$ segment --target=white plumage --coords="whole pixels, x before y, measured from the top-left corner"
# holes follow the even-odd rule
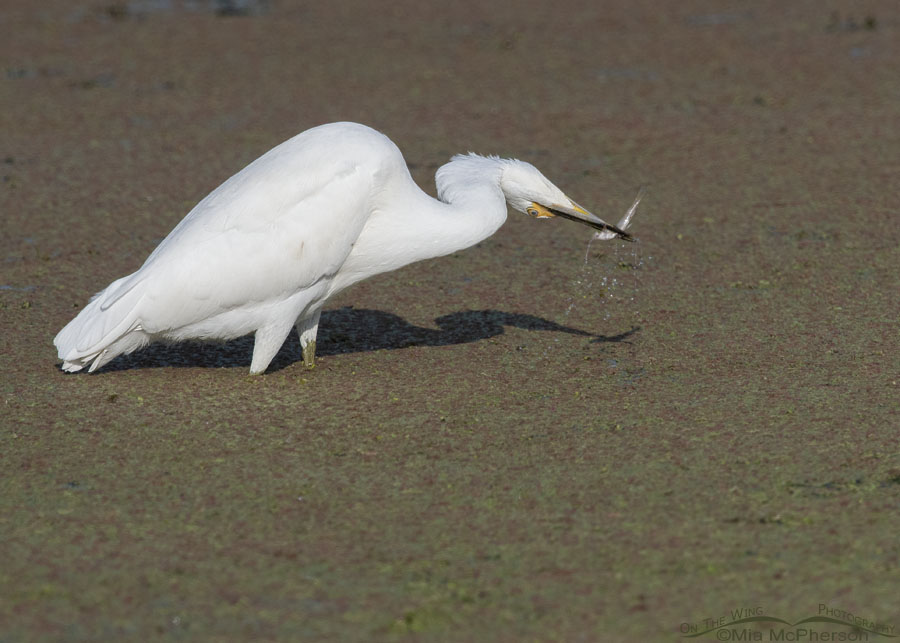
[[[558,216],[578,220],[600,230],[599,237],[632,239],[625,231],[634,208],[614,227],[576,205],[529,163],[470,154],[455,157],[436,172],[438,201],[428,196],[413,182],[399,149],[383,134],[357,123],[334,123],[310,129],[270,150],[210,193],[168,235],[135,273],[117,280],[97,295],[54,339],[65,371],[96,370],[120,354],[129,353],[155,340],[230,339],[255,332],[251,373],[263,373],[294,326],[299,330],[305,363],[312,365],[320,310],[329,297],[358,281],[427,258],[445,255],[473,245],[494,233],[506,219],[506,206],[540,218]]]

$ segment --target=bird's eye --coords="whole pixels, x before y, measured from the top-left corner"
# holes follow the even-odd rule
[[[534,208],[528,208],[527,210],[527,214],[531,215],[529,216],[537,217],[539,214],[538,210]]]

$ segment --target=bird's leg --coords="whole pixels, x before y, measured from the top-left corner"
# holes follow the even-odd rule
[[[283,344],[289,333],[291,328],[290,322],[284,323],[280,321],[274,324],[260,328],[255,332],[254,349],[250,370],[250,374],[260,374],[264,372]]]
[[[304,365],[308,368],[314,368],[315,364],[315,357],[316,341],[312,340],[302,347],[302,354]]]
[[[313,368],[315,364],[315,355],[317,330],[321,311],[316,311],[312,316],[307,318],[298,320],[296,326],[300,339],[303,361],[307,368]]]

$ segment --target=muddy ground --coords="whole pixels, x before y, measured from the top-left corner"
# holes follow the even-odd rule
[[[0,2],[0,213],[0,387],[0,641],[165,640],[671,641],[733,620],[739,607],[793,623],[831,609],[859,617],[857,628],[900,627],[900,457],[898,451],[900,239],[900,8],[893,2],[758,1],[445,3],[113,1],[18,3]],[[252,342],[154,347],[90,375],[61,373],[51,340],[97,290],[133,270],[201,197],[267,149],[307,127],[334,120],[360,120],[385,132],[403,149],[417,182],[433,194],[433,172],[454,153],[468,150],[528,159],[583,205],[615,221],[643,185],[647,194],[632,225],[639,244],[593,243],[587,227],[512,214],[500,232],[475,248],[372,279],[341,294],[323,313],[317,368],[306,370],[293,335],[266,376],[248,376]],[[765,634],[782,624],[771,621],[731,626]],[[849,625],[815,623],[816,631],[855,632]]]

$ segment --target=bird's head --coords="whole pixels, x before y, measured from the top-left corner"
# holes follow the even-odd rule
[[[530,163],[517,160],[504,161],[500,185],[509,206],[513,209],[536,218],[545,218],[560,217],[579,222],[599,230],[598,237],[605,239],[618,237],[628,241],[634,241],[633,237],[624,231],[630,219],[630,212],[617,227],[607,223],[569,198]]]

